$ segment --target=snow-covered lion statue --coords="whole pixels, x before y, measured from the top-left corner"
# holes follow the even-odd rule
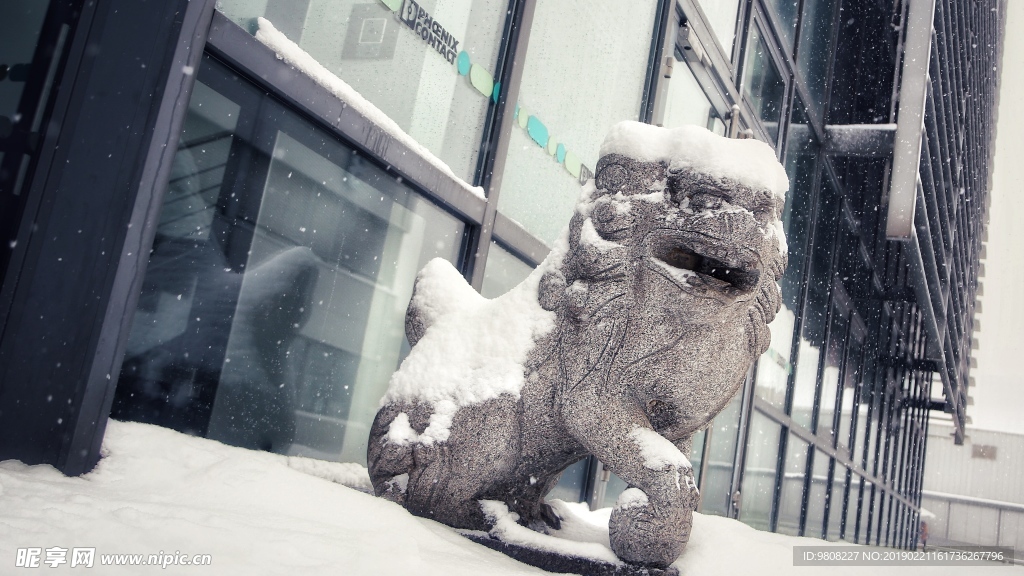
[[[707,426],[735,394],[752,362],[769,346],[768,326],[781,305],[779,284],[788,258],[780,219],[789,182],[771,147],[754,140],[730,140],[697,127],[667,129],[626,121],[613,127],[602,146],[595,178],[584,187],[567,232],[533,274],[508,293],[491,301],[478,295],[446,261],[433,260],[420,272],[405,321],[411,353],[394,375],[371,430],[368,454],[369,469],[376,493],[403,505],[411,512],[462,529],[488,530],[495,521],[493,501],[504,504],[523,524],[541,532],[560,523],[544,497],[567,467],[592,454],[629,485],[610,515],[610,545],[617,556],[628,563],[663,569],[677,558],[687,543],[698,495],[688,455],[693,434]]]

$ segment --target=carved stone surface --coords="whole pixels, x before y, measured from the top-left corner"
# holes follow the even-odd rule
[[[767,326],[781,305],[778,281],[785,270],[786,256],[779,220],[784,202],[781,193],[664,160],[649,162],[609,153],[598,161],[595,181],[586,187],[568,229],[567,243],[540,267],[536,299],[552,316],[554,326],[538,337],[523,363],[520,391],[450,408],[446,437],[428,434],[438,421],[438,403],[391,396],[381,408],[371,430],[368,455],[370,474],[377,494],[401,504],[413,513],[462,529],[489,530],[493,522],[477,503],[481,500],[503,501],[524,525],[542,531],[560,521],[543,499],[567,467],[592,453],[630,486],[611,513],[609,542],[616,556],[629,563],[664,569],[680,555],[687,541],[699,496],[687,457],[692,435],[707,426],[737,392],[751,363],[766,350],[771,336]],[[428,333],[441,312],[415,296],[407,312],[406,334],[413,345]]]

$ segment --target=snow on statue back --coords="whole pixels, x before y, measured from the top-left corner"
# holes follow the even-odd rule
[[[592,453],[629,484],[609,520],[614,554],[627,562],[663,568],[676,559],[686,544],[698,495],[687,457],[693,433],[707,426],[735,394],[750,364],[769,346],[768,324],[778,310],[787,250],[779,219],[789,181],[770,147],[754,140],[727,140],[700,128],[665,129],[627,121],[614,126],[603,145],[595,179],[585,186],[565,237],[526,281],[505,295],[490,301],[476,294],[449,264],[435,259],[421,272],[407,313],[406,330],[413,350],[394,376],[372,428],[368,455],[371,477],[377,494],[402,504],[413,513],[465,529],[490,530],[497,520],[480,501],[502,501],[521,523],[541,531],[560,522],[543,499],[565,468]]]

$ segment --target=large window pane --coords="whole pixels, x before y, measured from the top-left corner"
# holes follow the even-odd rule
[[[820,436],[825,437],[831,442],[835,435],[834,425],[837,397],[837,390],[840,384],[840,372],[846,344],[848,323],[845,315],[833,305],[833,310],[830,330],[822,375],[818,417],[816,433]]]
[[[472,183],[485,122],[491,101],[494,77],[508,5],[507,0],[404,0],[394,13],[383,2],[358,0],[220,0],[217,7],[228,17],[255,33],[257,28],[256,17],[263,17],[395,121],[401,128],[451,167],[455,174]]]
[[[790,535],[800,535],[800,521],[804,482],[806,471],[809,444],[790,433],[788,439],[779,505],[777,532]]]
[[[737,23],[737,15],[739,4],[739,0],[698,0],[702,10],[707,18],[709,24],[728,57],[730,56],[733,45]]]
[[[518,104],[517,127],[513,127],[498,203],[499,210],[520,223],[531,233],[550,245],[568,223],[580,191],[580,184],[586,181],[595,166],[601,142],[609,128],[620,120],[638,120],[645,74],[649,56],[657,1],[647,0],[639,2],[561,0],[538,3],[530,34]]]
[[[784,409],[788,382],[793,369],[792,349],[795,336],[796,313],[801,304],[807,255],[807,243],[810,232],[811,205],[818,147],[813,138],[803,107],[799,101],[795,101],[787,140],[786,167],[790,182],[790,188],[782,219],[789,251],[787,269],[780,283],[782,298],[780,310],[769,327],[771,334],[770,347],[759,360],[755,392],[761,398],[780,409]]]
[[[799,0],[766,0],[766,3],[771,9],[779,26],[785,48],[788,54],[792,52],[795,29],[799,8]]]
[[[820,451],[814,451],[813,456],[813,466],[807,508],[807,516],[804,535],[808,537],[823,538],[824,533],[825,507],[825,499],[829,489],[828,476],[830,460],[828,455]]]
[[[811,98],[810,107],[820,114],[826,97],[826,83],[831,60],[833,54],[830,48],[834,27],[834,13],[837,0],[804,0],[803,12],[797,61],[799,71],[806,83]]]
[[[840,417],[838,435],[838,444],[845,447],[851,451],[856,452],[856,445],[851,440],[851,429],[857,394],[862,374],[861,369],[863,357],[863,346],[860,339],[851,333],[848,353],[842,380],[840,406]]]
[[[772,138],[773,146],[778,137],[779,127],[786,91],[786,84],[771,55],[757,24],[750,26],[750,38],[744,70],[743,91],[755,115],[762,123]]]
[[[667,128],[673,128],[684,125],[695,125],[711,129],[709,122],[713,114],[711,105],[706,95],[686,63],[676,60],[672,77],[668,81],[663,114],[657,123]]]
[[[464,225],[408,189],[388,173],[294,115],[208,58],[203,64],[186,120],[128,345],[114,409],[115,417],[151,422],[245,447],[346,461],[365,462],[367,433],[388,380],[407,350],[404,335],[404,315],[416,273],[431,258],[457,259]]]
[[[507,292],[519,284],[532,272],[533,268],[500,246],[496,242],[492,242],[489,249],[482,286],[480,292],[485,298],[494,298]]]
[[[811,255],[811,268],[808,279],[807,296],[805,304],[792,410],[792,418],[796,423],[809,428],[811,423],[819,367],[824,341],[832,281],[831,264],[836,229],[838,222],[838,201],[828,185],[822,187]]]
[[[839,540],[841,532],[842,524],[845,518],[844,499],[848,470],[845,466],[836,463],[834,467],[834,473],[831,485],[830,507],[828,520],[827,539],[833,541]]]
[[[728,515],[730,511],[731,485],[737,442],[738,425],[741,407],[741,394],[737,394],[721,413],[715,418],[710,429],[710,442],[707,456],[708,460],[706,469],[707,478],[703,479],[701,484],[702,502],[702,511],[709,514]]]
[[[60,83],[59,70],[68,50],[81,8],[74,9],[74,2],[53,2],[45,0],[0,2],[0,246],[0,284],[7,273],[9,260],[13,255],[23,214],[30,196],[26,191],[32,182],[34,158],[40,156],[42,137],[57,133],[59,125],[51,123],[47,115],[53,108],[53,98]]]
[[[752,415],[743,471],[743,480],[741,489],[742,501],[739,519],[756,529],[769,530],[775,490],[775,480],[778,460],[781,426],[755,410]]]
[[[585,499],[583,492],[587,482],[587,477],[589,470],[590,459],[586,458],[568,467],[562,474],[557,485],[544,497],[548,499],[559,499],[568,502],[578,502]]]
[[[862,488],[863,478],[857,474],[851,474],[847,499],[844,531],[842,537],[845,541],[854,542],[858,542],[859,531],[860,505],[862,494]]]
[[[701,481],[700,476],[702,460],[707,433],[705,429],[694,434],[692,444],[691,453],[689,457],[693,470],[695,476],[695,480],[699,487]]]

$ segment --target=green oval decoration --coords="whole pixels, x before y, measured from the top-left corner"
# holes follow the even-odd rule
[[[582,164],[579,158],[571,151],[567,151],[564,158],[564,164],[567,171],[575,178],[579,178]]]
[[[491,96],[494,86],[493,79],[489,72],[482,67],[476,64],[472,64],[469,73],[469,78],[472,86],[485,96]]]
[[[554,156],[556,153],[558,144],[554,138],[549,138],[547,145],[547,150],[548,154]]]
[[[526,129],[528,122],[529,115],[525,109],[522,109],[517,112],[518,119],[518,124],[522,129]]]
[[[457,69],[459,74],[465,76],[470,73],[471,64],[469,54],[461,50],[457,58]]]

